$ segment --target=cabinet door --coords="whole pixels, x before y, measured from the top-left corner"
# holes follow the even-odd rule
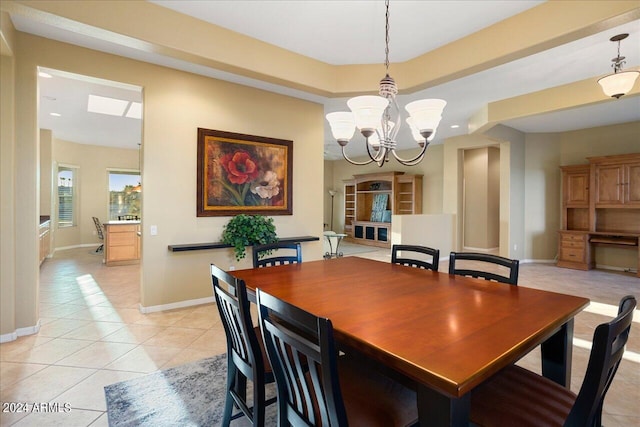
[[[623,173],[624,169],[622,165],[601,165],[596,168],[596,205],[608,205],[623,204]]]
[[[588,206],[589,202],[589,193],[588,189],[589,181],[589,173],[572,173],[566,175],[566,189],[565,196],[567,205],[572,206]]]
[[[624,199],[625,204],[634,205],[640,206],[640,162],[632,163],[625,166],[625,180],[624,187],[625,201]]]

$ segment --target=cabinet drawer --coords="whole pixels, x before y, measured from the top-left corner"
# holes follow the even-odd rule
[[[581,262],[584,260],[585,253],[584,249],[567,248],[563,247],[560,250],[560,260],[570,261]]]
[[[583,234],[561,234],[562,241],[575,241],[584,242],[585,240],[585,235]]]
[[[108,232],[111,233],[123,233],[134,232],[134,233],[138,231],[138,225],[136,224],[132,224],[130,225],[122,225],[108,226]]]
[[[561,243],[561,248],[578,249],[583,250],[585,246],[585,242],[583,241],[577,241],[565,240],[563,239]]]

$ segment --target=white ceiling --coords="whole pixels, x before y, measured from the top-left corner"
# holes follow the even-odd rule
[[[384,3],[380,1],[333,1],[283,0],[243,1],[186,1],[152,1],[158,4],[212,23],[332,64],[359,63],[380,63],[381,78],[384,72]],[[616,55],[616,46],[608,40],[613,35],[625,32],[631,36],[622,42],[622,54],[627,57],[626,69],[640,66],[640,20],[634,22],[475,74],[398,98],[401,106],[412,100],[428,97],[442,98],[448,102],[434,143],[440,143],[446,138],[467,133],[468,119],[487,103],[580,80],[599,77],[610,72],[610,59]],[[392,0],[390,7],[390,74],[393,75],[393,63],[410,59],[541,3],[537,1],[412,1]],[[94,144],[114,144],[136,148],[141,139],[141,130],[134,119],[108,117],[85,112],[88,92],[130,100],[140,100],[141,88],[131,88],[130,99],[122,86],[58,75],[51,79],[40,79],[41,104],[40,119],[42,127],[51,128],[57,137],[75,142]],[[115,38],[100,37],[100,30],[90,35],[32,20],[26,15],[11,16],[18,30],[94,49],[315,101],[324,104],[326,112],[346,110],[346,99],[329,99],[143,51],[118,43]],[[503,124],[525,132],[558,132],[640,120],[640,96],[633,96],[578,109],[514,120]],[[325,158],[339,158],[339,149],[325,125]],[[399,146],[408,148],[413,143],[406,126],[398,136]],[[54,120],[48,115],[51,102],[46,97],[56,98],[55,104],[62,116]],[[352,154],[363,154],[352,141],[348,151]],[[401,90],[403,81],[397,81]]]

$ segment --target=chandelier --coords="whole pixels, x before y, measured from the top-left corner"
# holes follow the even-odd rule
[[[396,99],[398,89],[394,80],[389,74],[389,0],[386,0],[385,29],[385,60],[386,76],[380,81],[379,96],[370,95],[353,97],[346,103],[352,112],[334,112],[326,115],[332,131],[333,136],[341,147],[343,158],[353,165],[365,165],[376,162],[380,167],[389,160],[390,154],[403,165],[412,166],[418,164],[424,157],[429,142],[434,138],[446,101],[439,99],[426,99],[414,101],[404,106],[409,115],[406,120],[410,128],[413,136],[421,150],[418,155],[410,159],[404,159],[396,153],[397,144],[396,137],[401,126],[402,115]],[[365,139],[365,144],[369,159],[363,162],[358,162],[350,159],[346,153],[345,148],[353,136],[357,127]]]
[[[619,34],[609,39],[613,42],[618,42],[618,52],[617,56],[611,60],[614,73],[601,78],[598,81],[606,95],[619,99],[619,98],[627,93],[632,89],[636,79],[640,73],[639,71],[621,71],[626,61],[624,61],[625,57],[620,55],[620,41],[628,37],[629,34]]]

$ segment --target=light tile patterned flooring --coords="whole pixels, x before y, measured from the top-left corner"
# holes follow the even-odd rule
[[[1,413],[1,426],[108,426],[103,386],[224,352],[226,348],[224,334],[215,306],[207,305],[144,315],[138,311],[139,293],[138,266],[107,267],[87,248],[59,251],[41,267],[40,310],[42,325],[40,333],[0,345],[0,401],[5,402],[54,402],[71,405],[68,412]],[[590,343],[595,326],[612,318],[621,297],[628,294],[640,295],[640,279],[632,275],[599,271],[583,272],[561,269],[545,264],[523,264],[520,273],[520,285],[585,296],[592,300],[592,306],[576,317],[573,362],[572,390],[578,391],[585,370],[589,350],[584,345]],[[607,427],[640,425],[640,317],[637,313],[626,354],[605,402],[603,422]],[[539,351],[534,351],[519,363],[539,372]],[[356,255],[389,262],[389,251],[375,250]],[[446,258],[439,268],[446,272]]]

